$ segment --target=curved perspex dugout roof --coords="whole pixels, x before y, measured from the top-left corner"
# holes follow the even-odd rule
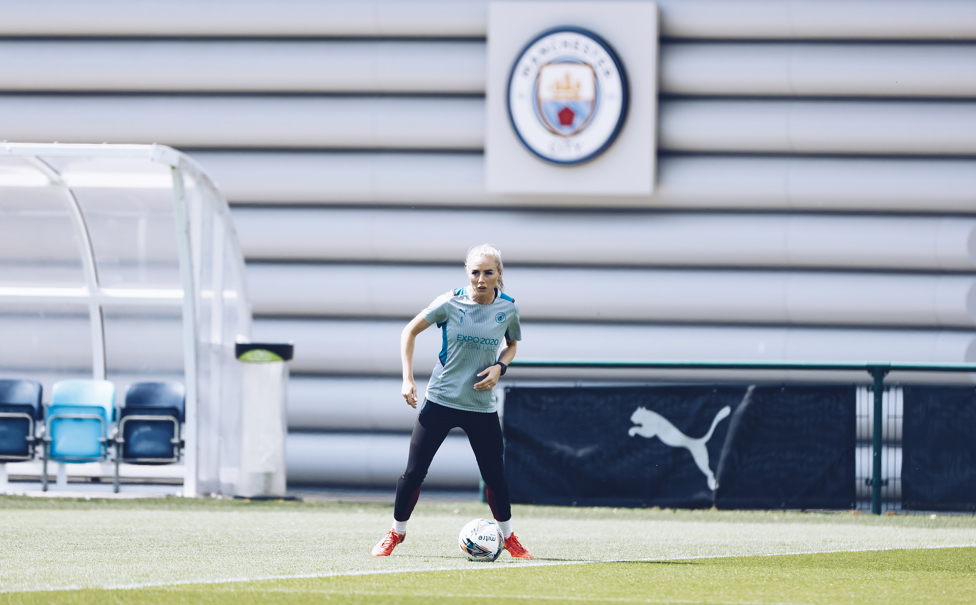
[[[233,434],[240,401],[240,375],[234,355],[235,341],[250,338],[251,315],[244,280],[244,262],[225,199],[200,167],[190,158],[166,146],[122,145],[0,144],[0,331],[4,336],[0,354],[0,378],[29,378],[43,383],[46,398],[54,381],[71,378],[106,378],[116,383],[119,405],[129,384],[144,380],[173,380],[185,383],[187,395],[183,474],[185,495],[230,492],[239,436]]]

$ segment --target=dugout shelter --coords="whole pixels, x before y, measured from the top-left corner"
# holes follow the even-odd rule
[[[202,168],[186,155],[161,145],[2,144],[0,150],[0,331],[4,335],[0,355],[2,377],[37,380],[45,386],[45,398],[56,381],[75,378],[109,379],[116,384],[118,406],[123,402],[126,386],[143,380],[182,382],[186,390],[183,468],[183,496],[233,492],[240,444],[241,375],[234,353],[235,342],[250,338],[251,314],[245,283],[244,262],[226,200]]]

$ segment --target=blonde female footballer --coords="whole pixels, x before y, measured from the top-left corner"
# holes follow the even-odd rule
[[[482,244],[469,250],[465,264],[470,284],[439,296],[406,326],[401,335],[401,353],[403,372],[402,395],[409,406],[417,407],[417,390],[413,372],[413,357],[416,336],[434,324],[442,330],[443,344],[413,431],[406,469],[397,482],[393,527],[372,550],[372,556],[389,556],[406,535],[407,522],[419,497],[420,489],[435,454],[452,428],[460,427],[467,435],[486,486],[488,503],[504,538],[504,547],[514,558],[533,558],[512,532],[509,489],[504,470],[504,445],[493,389],[515,356],[517,344],[521,337],[518,307],[514,299],[503,293],[503,266],[500,251]]]

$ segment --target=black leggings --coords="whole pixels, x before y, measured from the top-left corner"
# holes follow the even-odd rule
[[[486,486],[488,503],[496,520],[507,521],[512,517],[508,485],[504,470],[504,445],[498,414],[458,410],[425,400],[413,431],[406,470],[397,482],[394,517],[398,521],[408,521],[419,496],[420,488],[435,454],[452,428],[460,427],[467,435]]]

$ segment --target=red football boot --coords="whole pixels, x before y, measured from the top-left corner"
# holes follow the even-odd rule
[[[514,558],[534,559],[534,558],[520,543],[514,533],[509,536],[510,537],[504,539],[504,548],[509,551],[510,555]]]
[[[384,538],[374,546],[371,552],[371,556],[390,556],[394,550],[395,546],[403,542],[405,538],[405,534],[402,535],[398,534],[391,528]]]

